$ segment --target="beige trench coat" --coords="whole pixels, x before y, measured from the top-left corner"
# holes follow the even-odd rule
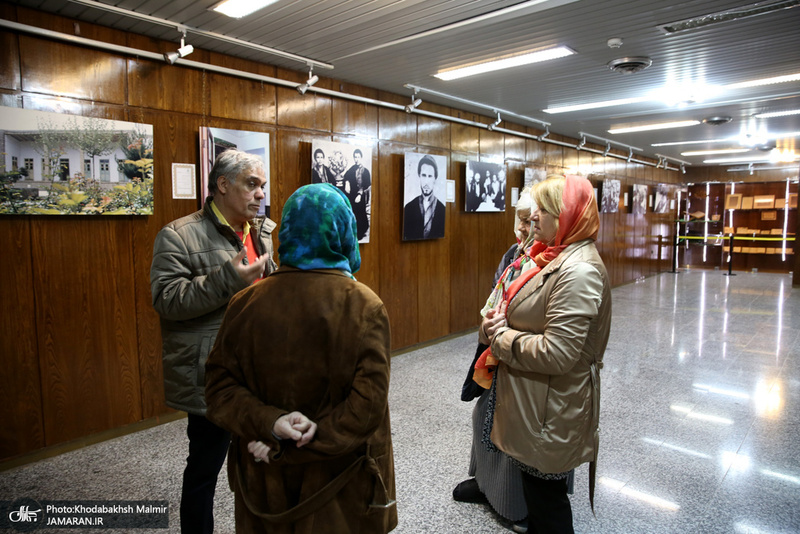
[[[491,437],[497,447],[514,458],[545,473],[562,473],[597,458],[600,391],[599,373],[611,325],[611,298],[608,274],[592,240],[584,240],[570,245],[519,291],[507,309],[507,326],[498,331],[491,342],[492,354],[501,361],[497,368],[496,409]]]

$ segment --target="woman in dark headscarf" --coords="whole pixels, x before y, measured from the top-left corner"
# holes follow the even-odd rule
[[[505,452],[521,469],[530,531],[552,533],[573,533],[571,506],[566,492],[569,470],[590,461],[590,501],[593,495],[595,467],[597,457],[600,390],[599,372],[609,335],[611,318],[611,295],[607,272],[594,244],[599,227],[599,217],[592,187],[588,180],[577,176],[553,176],[533,188],[534,207],[531,231],[534,241],[527,254],[533,259],[524,266],[519,277],[506,287],[496,308],[488,311],[480,330],[480,338],[490,346],[476,365],[475,380],[491,388],[484,443]]]
[[[388,403],[390,334],[387,312],[378,296],[352,276],[360,266],[355,219],[346,196],[329,183],[303,186],[286,201],[281,222],[279,252],[281,267],[266,279],[237,294],[230,303],[206,368],[206,395],[209,419],[233,434],[228,461],[229,477],[235,493],[236,532],[302,533],[333,532],[387,533],[396,526],[394,471]]]

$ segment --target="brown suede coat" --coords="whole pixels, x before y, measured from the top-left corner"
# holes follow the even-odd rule
[[[237,294],[231,301],[206,366],[207,418],[234,434],[228,460],[230,484],[236,495],[236,532],[263,532],[285,534],[352,533],[377,534],[389,532],[397,525],[393,458],[388,402],[390,366],[390,333],[387,313],[379,297],[366,286],[335,270],[302,271],[284,266],[264,280]],[[297,409],[319,424],[315,440],[298,450],[293,441],[275,441],[271,431],[276,418]],[[272,448],[269,463],[256,463],[246,447],[251,440],[261,440]],[[322,489],[348,468],[352,474],[340,490],[330,492]],[[275,518],[276,513],[290,517]]]

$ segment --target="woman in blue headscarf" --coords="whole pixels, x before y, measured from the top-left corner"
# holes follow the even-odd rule
[[[279,237],[280,268],[262,281],[238,293],[231,301],[206,366],[206,397],[209,419],[233,434],[228,461],[229,479],[235,493],[236,532],[303,533],[326,532],[346,533],[351,532],[389,533],[396,525],[394,470],[388,402],[390,335],[387,313],[378,295],[352,277],[360,266],[355,217],[346,196],[331,184],[312,184],[297,189],[284,206]]]

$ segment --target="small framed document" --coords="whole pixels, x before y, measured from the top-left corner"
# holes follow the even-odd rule
[[[197,199],[195,173],[195,165],[183,163],[172,163],[172,191],[173,199]]]

